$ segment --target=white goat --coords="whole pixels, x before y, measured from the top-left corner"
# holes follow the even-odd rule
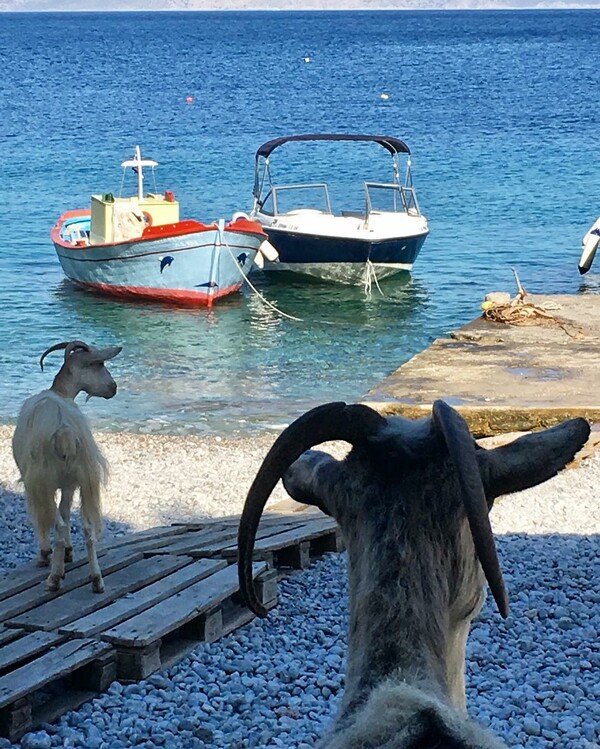
[[[47,580],[47,588],[53,592],[60,588],[65,562],[72,561],[72,546],[70,534],[70,515],[75,489],[80,488],[82,521],[94,592],[103,592],[104,586],[94,544],[102,529],[100,485],[107,475],[107,464],[94,439],[86,419],[73,400],[83,390],[88,399],[93,396],[111,398],[117,393],[117,386],[103,362],[113,358],[121,351],[121,347],[95,348],[81,341],[57,343],[45,351],[40,360],[42,371],[44,358],[51,352],[64,349],[64,363],[54,379],[52,387],[28,398],[24,403],[19,414],[12,442],[14,459],[20,471],[26,494],[28,507],[40,544],[38,566],[49,566],[51,556],[51,570]],[[52,552],[48,534],[55,527],[55,546]],[[55,495],[57,490],[61,491],[60,505],[56,506]]]
[[[479,449],[462,416],[442,401],[435,402],[432,417],[413,422],[399,417],[385,418],[366,406],[334,403],[313,409],[290,425],[273,444],[250,489],[240,523],[238,541],[240,590],[250,608],[261,617],[268,613],[256,597],[252,576],[252,559],[256,532],[266,501],[281,476],[288,493],[297,501],[314,505],[337,520],[348,550],[350,617],[346,686],[341,711],[330,733],[319,746],[328,749],[499,749],[500,742],[467,718],[465,692],[465,647],[471,623],[484,602],[484,574],[503,617],[508,614],[508,601],[488,515],[497,496],[536,485],[552,477],[568,463],[589,437],[589,424],[583,419],[574,419],[493,450]],[[343,462],[308,448],[332,440],[344,440],[354,446]]]

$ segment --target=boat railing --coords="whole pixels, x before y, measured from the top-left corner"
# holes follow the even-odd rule
[[[261,212],[266,213],[270,213],[265,208],[271,198],[272,206],[272,215],[277,215],[281,212],[279,198],[282,193],[288,191],[313,190],[323,191],[324,202],[325,208],[324,212],[328,213],[332,213],[331,203],[327,183],[300,183],[296,184],[289,184],[276,186],[272,185],[264,199],[261,202]],[[309,208],[313,208],[313,206],[298,205],[294,209]]]
[[[371,212],[381,211],[374,206],[371,190],[382,190],[392,192],[392,212],[403,212],[414,215],[420,215],[415,189],[412,185],[403,185],[395,182],[391,183],[364,182],[367,220]]]

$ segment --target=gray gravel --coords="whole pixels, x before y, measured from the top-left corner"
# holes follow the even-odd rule
[[[545,485],[499,501],[492,515],[512,604],[511,617],[504,623],[489,602],[473,627],[468,646],[468,697],[470,714],[513,747],[588,749],[600,747],[600,461],[598,453],[577,469],[566,471]],[[281,584],[281,602],[266,621],[256,621],[216,643],[199,647],[192,655],[168,671],[127,687],[114,683],[105,694],[63,717],[57,724],[25,736],[20,745],[26,749],[43,749],[56,746],[113,749],[135,746],[180,749],[277,747],[309,749],[335,714],[343,683],[347,594],[344,555],[332,555]],[[272,439],[246,441],[141,437],[133,435],[102,435],[102,440],[112,462],[113,481],[104,502],[110,529],[119,531],[149,527],[181,516],[237,513],[257,465]],[[9,482],[0,497],[5,543],[0,551],[0,566],[8,567],[32,558],[35,549],[16,484]],[[10,462],[6,434],[0,433],[0,469],[6,477]],[[156,461],[147,457],[150,446],[160,452]],[[116,487],[115,477],[126,480]]]

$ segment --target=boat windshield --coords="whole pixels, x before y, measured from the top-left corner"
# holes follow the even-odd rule
[[[418,215],[420,211],[418,205],[415,191],[412,186],[404,186],[398,183],[385,183],[365,182],[366,211],[367,215],[374,212],[404,212]]]
[[[314,210],[326,213],[332,213],[328,188],[325,183],[296,184],[277,186],[272,185],[261,205],[261,212],[270,215],[279,215],[301,210]]]

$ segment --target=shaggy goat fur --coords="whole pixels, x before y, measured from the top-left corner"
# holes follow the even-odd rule
[[[13,437],[13,454],[24,484],[29,512],[40,543],[39,566],[47,566],[52,555],[52,567],[48,579],[49,590],[57,590],[64,575],[64,562],[72,560],[72,546],[70,534],[70,514],[75,490],[80,489],[82,522],[91,569],[93,590],[100,593],[104,589],[95,549],[95,542],[102,530],[100,486],[107,476],[108,466],[94,439],[86,419],[72,398],[84,387],[88,395],[111,397],[116,393],[116,386],[103,362],[121,351],[116,347],[100,351],[78,341],[61,347],[66,348],[65,363],[56,377],[52,388],[28,398],[22,406]],[[52,554],[49,538],[52,527],[56,530],[55,548]],[[61,500],[57,510],[55,498],[56,491],[61,490]]]
[[[465,692],[465,647],[471,623],[483,605],[485,576],[504,616],[509,610],[501,572],[494,569],[495,545],[487,516],[497,496],[533,486],[558,473],[573,457],[589,436],[589,426],[584,419],[575,419],[494,450],[479,449],[459,414],[439,400],[434,406],[433,417],[414,423],[398,417],[383,418],[366,407],[331,404],[313,410],[292,424],[276,441],[251,487],[240,524],[239,543],[240,586],[245,599],[258,615],[267,614],[253,594],[250,569],[257,522],[272,488],[281,476],[292,499],[317,506],[337,521],[348,551],[350,615],[345,696],[337,720],[320,745],[324,749],[498,749],[503,744],[467,718]],[[342,462],[322,452],[305,448],[335,439],[346,439],[354,446]]]

